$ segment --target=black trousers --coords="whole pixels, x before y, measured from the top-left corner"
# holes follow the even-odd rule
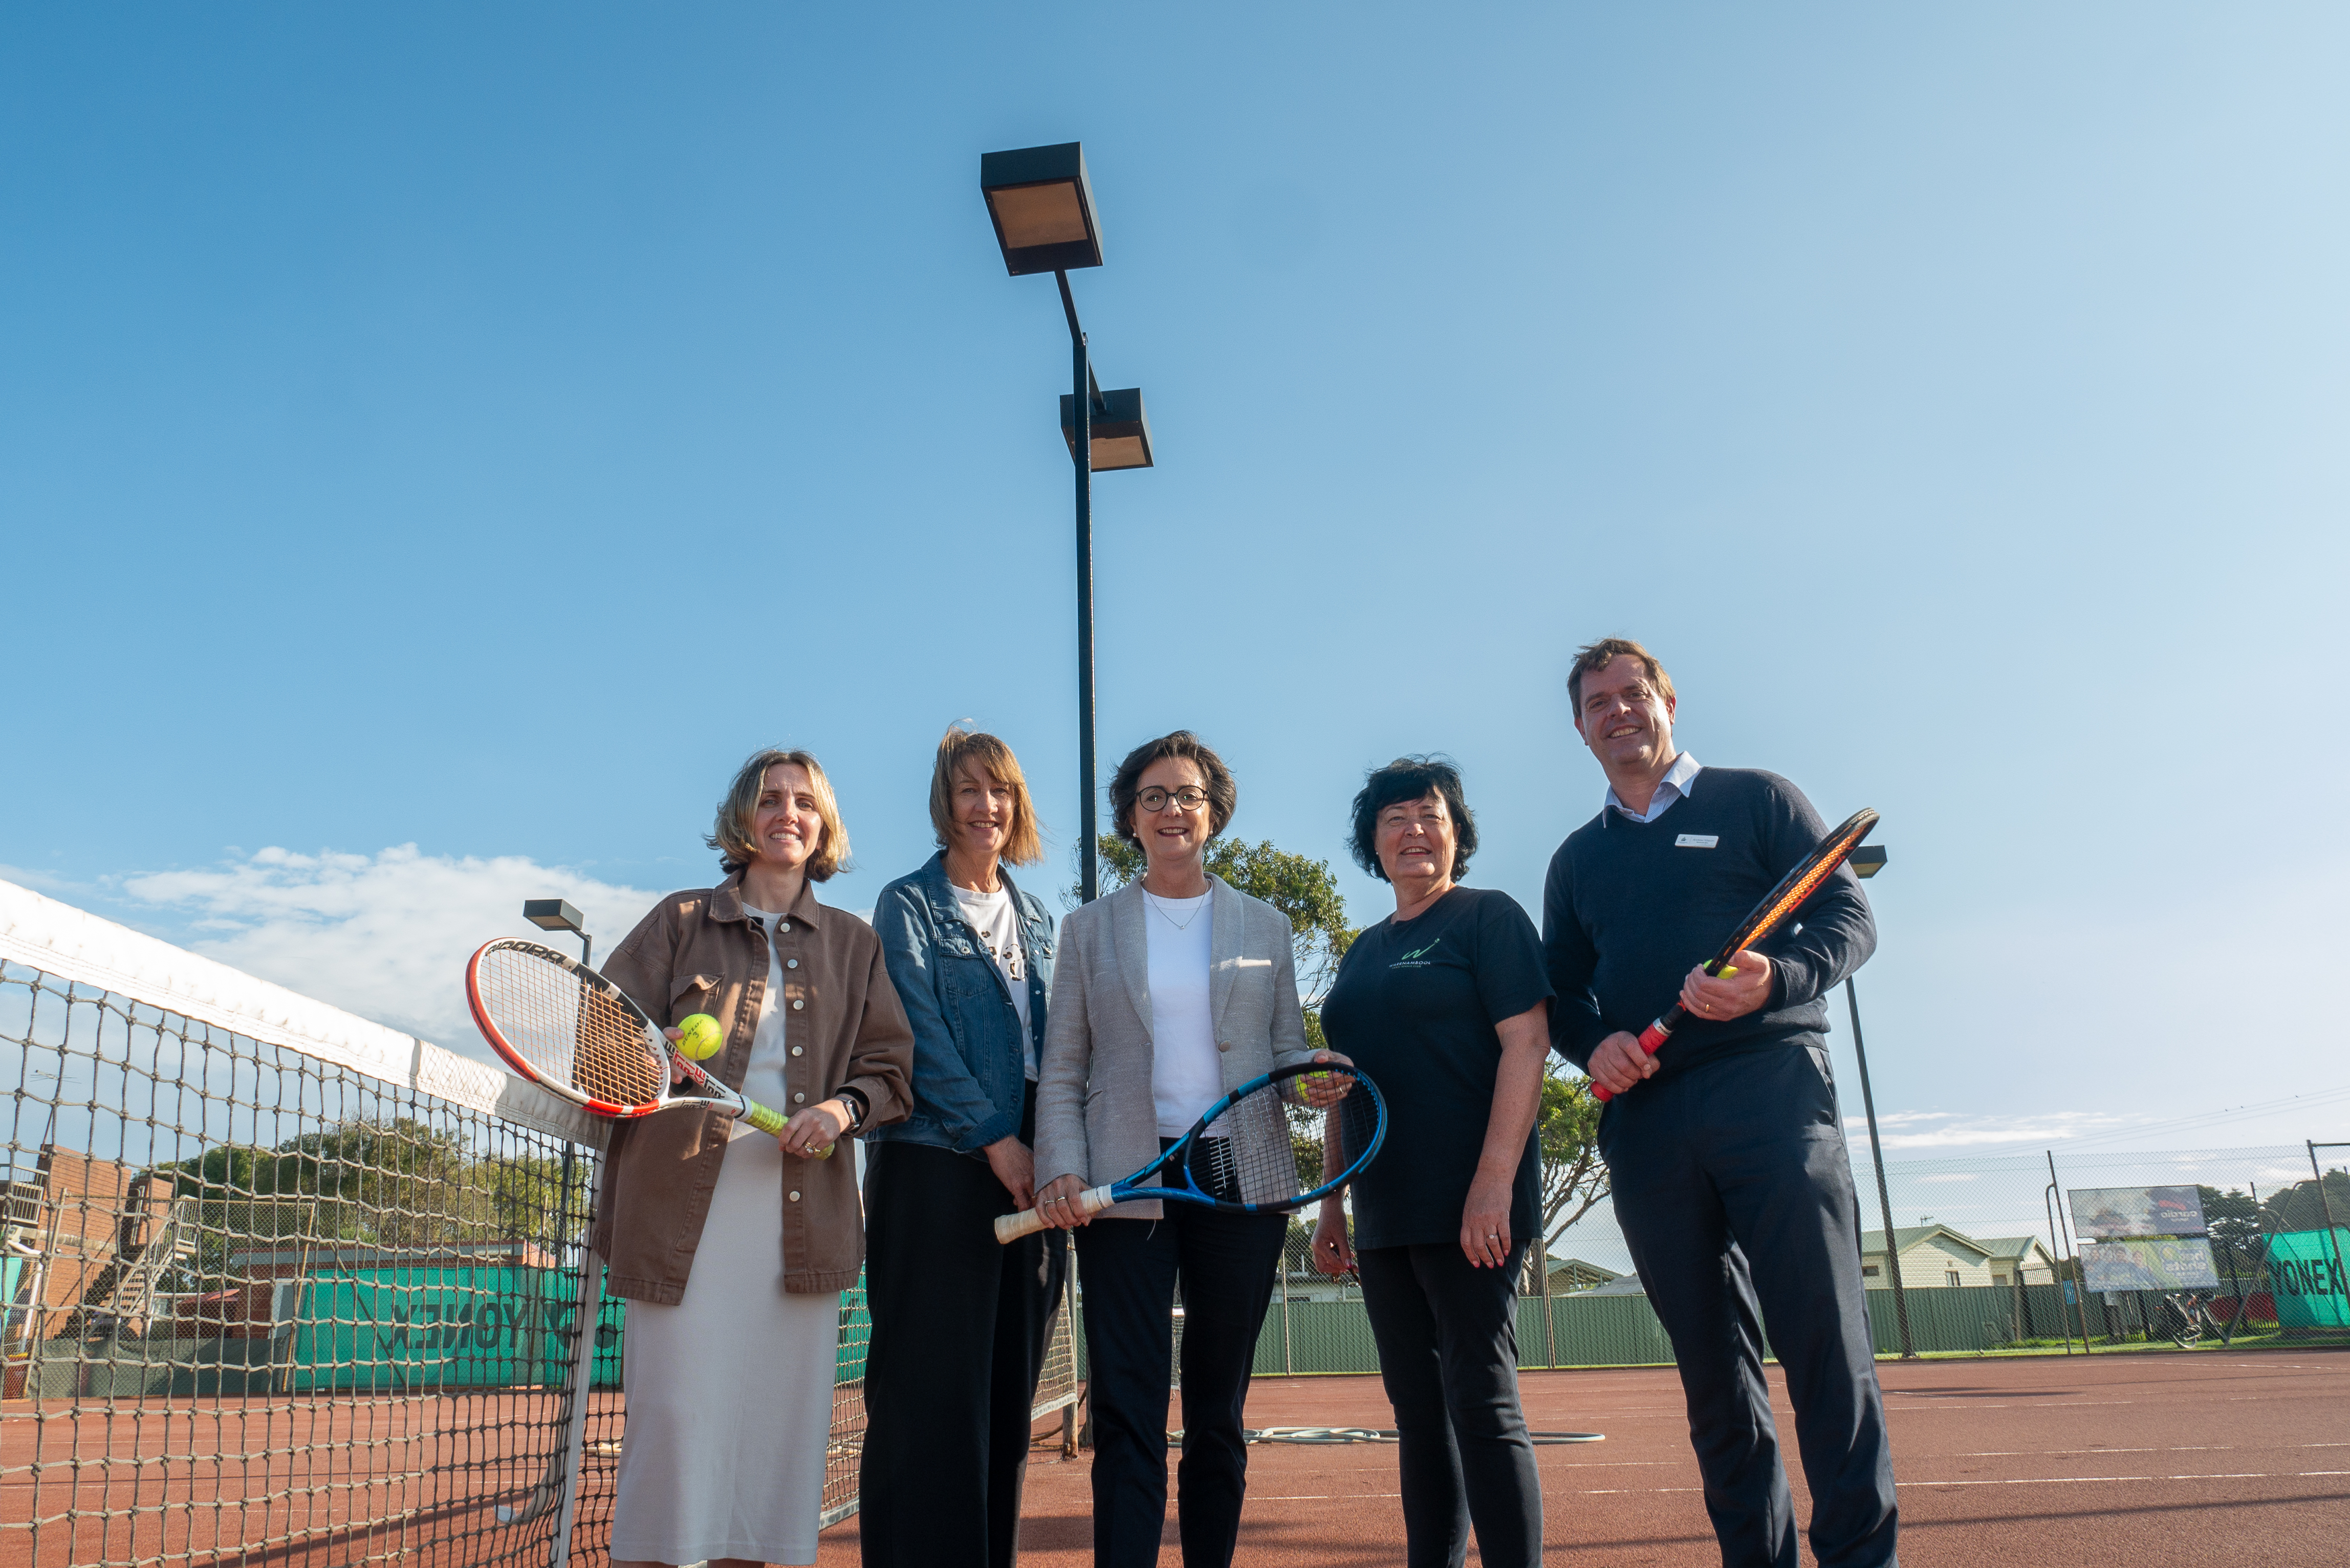
[[[1379,1355],[1382,1379],[1397,1421],[1408,1568],[1462,1568],[1472,1529],[1485,1568],[1517,1568],[1542,1563],[1542,1485],[1518,1391],[1515,1328],[1516,1282],[1525,1248],[1515,1248],[1503,1269],[1476,1269],[1455,1242],[1367,1250],[1357,1254],[1365,1303]]]
[[[1729,1057],[1646,1083],[1609,1104],[1598,1130],[1620,1224],[1644,1286],[1673,1344],[1709,1509],[1727,1568],[1797,1568],[1797,1532],[1763,1372],[1764,1332],[1782,1364],[1795,1417],[1797,1442],[1814,1502],[1810,1538],[1819,1568],[1884,1568],[1897,1562],[1898,1518],[1894,1480],[1862,1284],[1858,1204],[1825,1050],[1791,1047]]]
[[[860,1479],[859,1540],[866,1568],[1010,1568],[1016,1559],[1022,1490],[1030,1439],[1030,1416],[1052,1316],[1065,1281],[1066,1251],[1063,1232],[1049,1231],[1004,1247],[994,1240],[991,1222],[1014,1206],[985,1161],[930,1146],[884,1142],[869,1147],[866,1184],[868,1302],[872,1325],[864,1384],[867,1428]],[[1034,1085],[1022,1134],[1033,1138]]]
[[[1185,1314],[1181,1354],[1182,1455],[1178,1470],[1179,1533],[1185,1568],[1227,1568],[1233,1558],[1245,1488],[1246,1451],[1242,1417],[1257,1339],[1268,1308],[1288,1220],[1284,1214],[1241,1216],[1169,1201],[1162,1220],[1098,1219],[1076,1231],[1089,1366],[1095,1562],[1098,1568],[1151,1568],[1158,1562],[1167,1501],[1167,1427],[1174,1293],[1180,1280]]]

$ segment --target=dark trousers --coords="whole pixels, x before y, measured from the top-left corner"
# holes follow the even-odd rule
[[[1151,1568],[1158,1562],[1167,1501],[1167,1428],[1174,1292],[1180,1282],[1185,1314],[1180,1361],[1182,1451],[1178,1471],[1179,1532],[1185,1568],[1227,1568],[1233,1557],[1244,1494],[1247,1456],[1242,1417],[1256,1343],[1269,1304],[1287,1223],[1286,1215],[1241,1215],[1170,1202],[1160,1221],[1100,1218],[1076,1232],[1089,1366],[1094,1548],[1097,1568]]]
[[[1895,1563],[1898,1521],[1894,1480],[1862,1284],[1857,1199],[1825,1050],[1794,1046],[1729,1057],[1645,1083],[1608,1105],[1598,1132],[1621,1228],[1650,1301],[1672,1340],[1710,1511],[1727,1568],[1797,1568],[1797,1533],[1763,1372],[1764,1331],[1782,1365],[1795,1416],[1797,1443],[1814,1501],[1810,1538],[1819,1568],[1877,1568]]]
[[[872,1325],[863,1386],[867,1428],[860,1479],[859,1524],[862,1562],[869,1568],[1008,1568],[1014,1563],[1033,1402],[1054,1309],[1062,1293],[1067,1254],[1063,1233],[1049,1231],[1004,1247],[993,1238],[992,1221],[1014,1207],[986,1161],[931,1146],[884,1142],[869,1147],[866,1184],[868,1304]],[[1033,1085],[1023,1136],[1033,1137]]]
[[[1474,1268],[1455,1242],[1367,1250],[1357,1254],[1365,1303],[1376,1343],[1386,1392],[1396,1415],[1408,1568],[1462,1568],[1473,1528],[1482,1563],[1488,1568],[1515,1568],[1542,1562],[1542,1485],[1519,1398],[1515,1333],[1516,1282],[1525,1249],[1517,1248],[1503,1269]]]

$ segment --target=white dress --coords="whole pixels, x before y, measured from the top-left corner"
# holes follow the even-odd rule
[[[795,1566],[815,1563],[832,1414],[840,1300],[838,1293],[785,1293],[782,1285],[781,1205],[787,1168],[803,1164],[748,1126],[729,1144],[681,1302],[674,1306],[631,1301],[624,1327],[625,1425],[609,1557],[679,1565],[725,1557]],[[783,981],[771,941],[768,984],[743,1088],[746,1096],[779,1109],[786,1104]],[[745,909],[772,933],[775,915]]]

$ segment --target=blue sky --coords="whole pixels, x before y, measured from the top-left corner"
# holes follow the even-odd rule
[[[473,7],[47,8],[0,7],[0,654],[14,712],[0,797],[1,874],[467,1049],[455,961],[539,891],[573,892],[614,938],[655,892],[713,875],[698,838],[733,763],[770,741],[815,749],[839,785],[861,868],[827,891],[852,909],[927,853],[926,760],[942,727],[968,716],[1013,742],[1037,784],[1062,881],[1076,818],[1068,470],[1055,422],[1067,351],[1050,280],[1005,278],[975,185],[981,151],[1081,138],[1102,211],[1108,265],[1075,280],[1104,385],[1144,388],[1162,466],[1097,483],[1100,720],[1105,756],[1179,724],[1201,730],[1241,775],[1239,833],[1341,862],[1346,804],[1367,765],[1420,750],[1461,760],[1485,838],[1472,877],[1536,906],[1549,850],[1595,808],[1602,780],[1568,728],[1561,677],[1575,645],[1610,631],[1646,639],[1682,686],[1681,740],[1703,760],[1784,772],[1834,820],[1866,803],[1885,813],[1880,953],[1862,978],[1880,1106],[1910,1151],[2002,1152],[2058,1131],[2198,1145],[2350,1136],[2350,1068],[2333,998],[2345,943],[2345,425],[2350,397],[2350,102],[2339,87],[2350,22],[2330,7]],[[1344,868],[1357,919],[1384,912],[1378,885]]]

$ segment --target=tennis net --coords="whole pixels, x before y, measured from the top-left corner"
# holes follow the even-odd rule
[[[508,1074],[0,881],[0,1110],[7,1168],[0,1198],[0,1568],[238,1563],[307,1568],[400,1562],[480,1568],[603,1563],[626,1418],[619,1375],[626,1303],[602,1295],[602,1269],[583,1246],[596,1190],[604,1126]],[[855,1511],[868,1324],[862,1289],[846,1292],[825,1505],[827,1524]],[[1064,1310],[1039,1416],[1077,1398],[1069,1314]]]

